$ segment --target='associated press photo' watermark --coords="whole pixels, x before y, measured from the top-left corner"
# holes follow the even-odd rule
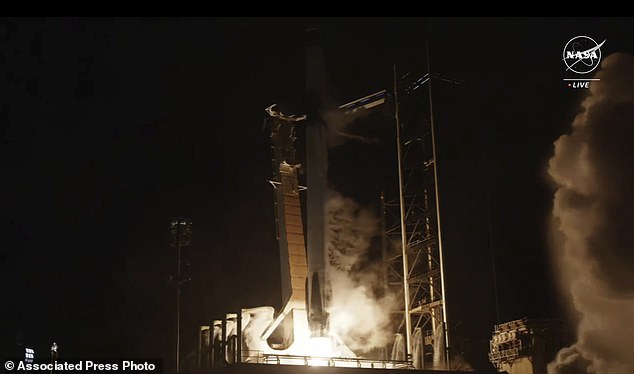
[[[159,374],[163,374],[162,360],[158,359],[55,359],[54,361],[43,359],[36,359],[31,362],[26,362],[20,359],[4,359],[2,365],[5,374],[13,373],[17,374],[22,373],[73,373],[77,374],[86,373],[104,373]]]

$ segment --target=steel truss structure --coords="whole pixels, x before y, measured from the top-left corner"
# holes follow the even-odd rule
[[[434,76],[429,73],[429,63],[425,73],[404,65],[394,66],[393,102],[397,144],[399,175],[399,188],[395,194],[381,197],[383,214],[384,250],[387,286],[394,292],[402,292],[404,301],[402,309],[394,312],[394,327],[397,334],[392,351],[392,359],[411,359],[417,368],[449,369],[449,335],[447,329],[447,313],[445,293],[438,180],[432,93],[432,83]]]

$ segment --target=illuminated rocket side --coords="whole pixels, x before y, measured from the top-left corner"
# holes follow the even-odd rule
[[[308,193],[307,198],[307,250],[308,271],[307,286],[307,313],[312,336],[325,336],[328,323],[327,307],[331,295],[326,275],[326,242],[325,238],[326,222],[325,210],[327,187],[327,170],[328,160],[325,123],[319,113],[324,104],[318,99],[326,97],[326,82],[323,53],[319,47],[309,46],[306,51],[306,88],[310,102],[308,118],[306,122],[306,169]]]

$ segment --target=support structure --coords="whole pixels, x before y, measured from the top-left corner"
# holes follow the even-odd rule
[[[176,351],[176,373],[180,373],[180,325],[181,285],[190,279],[183,279],[181,265],[181,251],[182,247],[190,246],[192,238],[192,222],[190,219],[180,218],[175,218],[170,223],[171,246],[176,247],[177,249],[177,274],[176,278],[177,294],[177,312]]]
[[[419,73],[420,69],[394,65],[394,103],[398,161],[399,185],[397,195],[382,199],[385,226],[388,284],[394,291],[401,289],[404,295],[403,308],[398,314],[396,329],[404,341],[404,350],[417,368],[450,369],[449,358],[449,339],[446,308],[439,190],[434,117],[429,64],[426,73]]]
[[[264,333],[263,338],[267,339],[281,326],[281,334],[276,345],[281,349],[288,349],[296,339],[295,323],[306,323],[306,280],[308,271],[299,192],[306,188],[299,186],[297,173],[301,165],[296,155],[295,144],[295,125],[305,120],[306,115],[287,115],[275,109],[275,104],[266,109],[267,115],[264,126],[270,131],[272,154],[273,178],[270,182],[275,190],[275,216],[280,255],[281,290],[283,307],[273,322]]]

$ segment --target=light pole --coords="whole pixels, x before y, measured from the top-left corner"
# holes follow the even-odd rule
[[[51,346],[51,361],[54,362],[58,357],[58,346],[56,342],[53,342]]]
[[[177,327],[176,350],[176,373],[180,373],[180,310],[181,286],[184,282],[181,278],[181,248],[187,246],[191,246],[192,236],[192,223],[191,219],[181,218],[171,219],[170,226],[171,246],[177,247],[177,275],[176,279],[177,291]]]
[[[58,346],[56,342],[53,342],[51,346],[51,364],[55,364],[55,363],[58,358]],[[52,367],[50,373],[52,374],[53,372],[53,370]]]

